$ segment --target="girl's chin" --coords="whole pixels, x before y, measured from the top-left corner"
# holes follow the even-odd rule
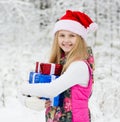
[[[63,48],[63,50],[65,53],[69,53],[71,50],[71,48]]]
[[[71,50],[71,48],[64,48],[65,53],[66,52],[70,52]]]
[[[64,51],[66,55],[71,51]]]

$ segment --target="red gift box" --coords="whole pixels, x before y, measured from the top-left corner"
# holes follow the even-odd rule
[[[62,65],[61,64],[47,63],[41,63],[40,66],[40,72],[41,74],[45,74],[52,75],[52,74],[56,75],[60,75],[62,70]]]
[[[60,64],[48,63],[44,63],[36,62],[35,72],[38,73],[50,75],[60,75],[62,70],[62,65]]]

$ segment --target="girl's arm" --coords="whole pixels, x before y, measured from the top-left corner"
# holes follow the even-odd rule
[[[89,77],[89,72],[87,64],[83,61],[76,61],[72,63],[71,63],[67,70],[58,78],[53,81],[50,83],[40,84],[42,83],[36,84],[23,84],[20,89],[20,90],[22,94],[27,94],[28,96],[28,94],[32,96],[42,96],[52,98],[56,96],[69,88],[77,84],[79,84],[86,87],[88,85]]]

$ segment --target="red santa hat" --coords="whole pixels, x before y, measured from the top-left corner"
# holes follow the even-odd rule
[[[54,29],[54,35],[57,31],[61,30],[65,30],[70,31],[79,35],[84,39],[86,40],[87,34],[87,33],[89,30],[94,31],[97,29],[97,24],[92,21],[89,16],[84,13],[83,13],[79,11],[75,11],[67,10],[65,15],[60,18],[59,21],[56,22]]]

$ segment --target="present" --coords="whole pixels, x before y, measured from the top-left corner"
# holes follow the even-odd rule
[[[34,72],[30,72],[29,77],[29,81],[30,85],[32,83],[49,83],[53,80],[54,80],[60,76],[52,75],[46,75],[39,73]],[[58,106],[59,102],[59,95],[55,97],[52,99],[52,105],[54,106]],[[51,100],[48,98],[44,97],[40,97],[40,99]]]
[[[58,78],[61,73],[62,69],[62,65],[60,64],[48,63],[44,63],[36,62],[35,71],[36,72],[30,72],[29,77],[29,83],[49,83],[53,80],[57,78]],[[54,106],[58,106],[59,104],[59,95],[55,97],[50,101],[52,101],[52,105]],[[51,100],[48,98],[44,97],[40,97],[40,99]]]
[[[58,106],[59,104],[60,95],[59,95],[55,97],[54,98],[52,102],[53,106]]]
[[[53,80],[57,78],[59,76],[51,75],[46,75],[39,73],[34,72],[30,72],[29,77],[29,83],[49,83]]]
[[[60,75],[62,70],[62,65],[61,64],[47,63],[40,63],[40,72],[41,74],[52,75]]]

